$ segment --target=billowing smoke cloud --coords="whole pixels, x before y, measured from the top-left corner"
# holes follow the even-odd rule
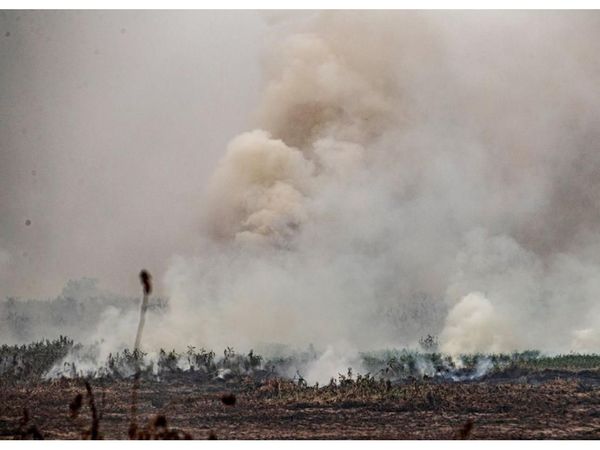
[[[600,106],[597,97],[600,62],[590,43],[598,34],[598,14],[546,13],[450,13],[420,14],[404,13],[325,13],[301,22],[289,36],[279,37],[266,64],[267,83],[256,116],[258,128],[233,138],[209,185],[206,248],[197,258],[175,260],[166,277],[172,304],[172,329],[185,322],[186,338],[245,346],[265,342],[337,344],[357,349],[387,345],[410,345],[427,332],[440,334],[442,350],[451,353],[539,348],[547,351],[594,350],[596,296],[600,294],[598,244],[599,204],[594,195],[599,182],[597,143]]]
[[[471,293],[464,297],[450,310],[441,337],[442,344],[441,352],[453,354],[475,353],[483,349],[488,352],[498,353],[510,348],[516,348],[511,329],[508,325],[507,320],[501,317],[489,300],[479,293]]]
[[[230,345],[243,350],[278,343],[299,347],[313,343],[326,352],[314,368],[315,378],[323,378],[322,367],[344,373],[356,350],[414,345],[426,334],[439,335],[441,349],[447,353],[508,351],[533,348],[548,351],[597,351],[600,340],[600,199],[596,194],[600,186],[600,82],[600,57],[595,44],[600,37],[599,13],[537,12],[330,12],[321,14],[272,16],[272,42],[264,61],[265,82],[252,127],[231,140],[202,197],[189,204],[203,216],[193,256],[175,256],[163,280],[170,307],[165,317],[150,317],[144,339],[146,347],[194,345],[218,348]],[[135,326],[124,323],[124,337]]]

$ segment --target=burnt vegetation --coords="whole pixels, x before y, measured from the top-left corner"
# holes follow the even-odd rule
[[[391,350],[362,354],[362,374],[350,368],[320,384],[307,382],[305,368],[320,356],[312,349],[283,356],[266,358],[253,352],[239,353],[229,347],[217,355],[214,351],[190,346],[183,352],[161,350],[151,358],[145,352],[126,350],[112,354],[92,371],[78,367],[77,356],[85,355],[84,347],[65,337],[23,345],[3,345],[0,349],[0,380],[3,386],[1,394],[0,435],[10,439],[98,439],[115,438],[148,439],[312,438],[436,438],[459,439],[531,437],[599,437],[600,426],[600,355],[572,355],[547,356],[533,351],[510,354],[470,355],[454,358],[434,352]],[[131,420],[129,399],[135,374],[139,373],[136,420]]]
[[[156,380],[177,378],[201,381],[240,379],[250,377],[260,381],[270,378],[288,378],[299,384],[306,383],[302,376],[306,368],[320,357],[312,347],[303,352],[292,352],[284,356],[263,357],[251,350],[247,353],[237,353],[232,347],[227,347],[220,357],[212,350],[190,346],[183,352],[161,349],[155,354],[150,355],[144,351],[127,349],[109,354],[105,361],[96,360],[96,347],[77,344],[67,337],[61,336],[53,340],[44,340],[28,344],[0,346],[0,379],[4,382],[21,382],[62,378],[109,379],[128,379],[133,377],[139,366],[141,379]],[[377,379],[388,379],[392,381],[416,379],[446,379],[456,381],[499,378],[545,371],[566,371],[571,372],[600,370],[600,354],[569,354],[549,356],[536,351],[517,352],[510,354],[472,354],[453,357],[436,352],[422,352],[407,350],[383,350],[385,351],[361,353],[362,372]]]

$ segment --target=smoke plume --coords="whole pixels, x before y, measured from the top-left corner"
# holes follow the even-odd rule
[[[172,257],[162,283],[170,302],[167,314],[148,317],[146,347],[198,345],[213,348],[267,348],[275,344],[303,347],[313,343],[326,353],[313,372],[345,372],[357,350],[413,346],[426,334],[439,335],[441,351],[452,354],[537,349],[550,352],[597,351],[600,340],[600,198],[596,194],[600,188],[600,54],[596,49],[600,34],[600,15],[594,12],[337,12],[269,16],[270,37],[263,59],[264,84],[249,129],[232,138],[202,192],[189,204],[201,217],[196,236],[188,241],[195,252]],[[123,340],[132,339],[133,323],[121,324]]]
[[[507,351],[532,348],[548,351],[587,350],[598,340],[596,296],[600,294],[598,244],[600,202],[593,196],[600,182],[597,157],[600,60],[590,44],[599,34],[597,13],[338,13],[322,13],[304,20],[288,35],[275,24],[276,41],[265,63],[266,83],[256,115],[256,128],[232,139],[209,184],[204,247],[196,258],[175,259],[165,278],[172,305],[172,329],[181,324],[187,339],[243,345],[274,341],[303,346],[311,342],[365,348],[389,345],[412,345],[427,332],[440,334],[441,349],[446,352]]]

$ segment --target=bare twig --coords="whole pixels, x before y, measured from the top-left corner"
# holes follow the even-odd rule
[[[470,435],[471,435],[474,423],[472,420],[468,420],[458,432],[458,439],[463,440],[469,439]]]
[[[91,387],[88,381],[85,381],[85,385],[87,392],[88,398],[88,402],[91,412],[92,418],[92,422],[90,432],[90,438],[93,440],[99,440],[99,420],[94,397]]]
[[[28,409],[24,407],[23,411],[23,415],[20,421],[18,430],[15,434],[19,435],[21,439],[26,439],[30,436],[35,440],[44,440],[43,436],[35,424],[30,425],[32,426],[27,427],[30,419]]]

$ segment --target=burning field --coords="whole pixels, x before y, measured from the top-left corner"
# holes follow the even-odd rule
[[[229,347],[220,358],[212,352],[190,348],[183,354],[160,351],[158,360],[144,366],[136,388],[135,412],[132,412],[132,393],[137,380],[132,370],[146,355],[127,352],[111,356],[100,372],[84,377],[76,376],[77,368],[67,363],[64,374],[58,377],[50,370],[74,345],[69,339],[2,349],[2,389],[0,393],[0,435],[5,439],[401,439],[597,439],[600,435],[600,355],[570,355],[545,357],[536,352],[507,355],[474,355],[453,359],[436,353],[391,351],[362,355],[364,362],[374,373],[356,374],[351,368],[330,378],[328,382],[310,384],[297,372],[293,378],[282,374],[317,357],[307,352],[288,357],[265,359],[253,353],[238,355]]]
[[[2,11],[0,17],[0,433],[3,438],[90,439],[399,438],[597,438],[600,433],[600,85],[600,14],[596,11],[299,11]]]

